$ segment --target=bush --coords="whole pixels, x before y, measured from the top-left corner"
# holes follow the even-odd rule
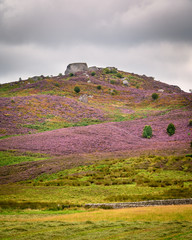
[[[112,84],[115,84],[115,80],[110,80],[111,85]]]
[[[157,93],[153,93],[152,95],[152,99],[155,100],[157,100],[159,96]]]
[[[75,86],[74,90],[77,94],[78,93],[80,92],[80,88],[77,86]]]
[[[117,73],[116,76],[119,78],[123,78],[123,75],[121,73]]]
[[[75,75],[72,73],[69,74],[70,78],[71,77]]]
[[[167,132],[169,135],[170,136],[174,134],[175,134],[175,129],[176,129],[173,123],[170,123],[167,128]]]
[[[101,90],[101,86],[99,84],[97,87],[98,90]]]
[[[152,137],[152,129],[150,125],[146,125],[143,130],[143,136],[144,138],[148,138],[148,139]]]
[[[106,68],[103,70],[105,74],[109,74],[110,72],[111,71],[107,68]]]
[[[97,73],[93,72],[91,74],[92,76],[96,76],[94,75]]]
[[[192,119],[190,119],[189,122],[189,126],[192,126]]]

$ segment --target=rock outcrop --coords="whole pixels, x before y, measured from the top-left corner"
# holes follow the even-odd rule
[[[98,67],[94,66],[91,67],[90,66],[88,70],[94,72],[99,70]]]
[[[68,65],[66,71],[65,70],[65,75],[67,75],[71,73],[75,74],[77,72],[84,71],[88,71],[88,68],[87,63],[72,63]]]

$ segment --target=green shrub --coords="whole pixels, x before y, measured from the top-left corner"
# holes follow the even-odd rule
[[[150,125],[146,125],[143,130],[143,136],[144,138],[148,138],[148,139],[152,137],[152,129]]]
[[[56,88],[57,87],[60,87],[59,83],[55,83]]]
[[[192,119],[190,119],[189,122],[189,126],[192,126]]]
[[[80,87],[76,86],[75,85],[74,91],[77,93],[81,92],[80,91]]]
[[[75,75],[72,73],[69,74],[70,78],[71,77]]]
[[[170,137],[172,135],[175,134],[175,129],[176,129],[173,123],[170,123],[167,128],[167,132]]]
[[[111,84],[115,84],[116,83],[115,80],[110,80],[110,82]]]
[[[99,84],[97,87],[98,90],[101,90],[101,86]]]
[[[110,72],[111,71],[107,68],[106,68],[102,71],[106,74],[109,74]]]
[[[117,90],[113,89],[115,90],[112,90],[111,95],[117,95],[118,94]]]
[[[190,143],[190,147],[192,148],[192,140]]]
[[[157,93],[153,93],[152,95],[152,99],[155,100],[157,100],[159,96]]]
[[[91,74],[92,76],[96,76],[94,75],[97,73],[93,72]]]
[[[119,78],[123,78],[123,75],[121,73],[117,73],[116,76]]]

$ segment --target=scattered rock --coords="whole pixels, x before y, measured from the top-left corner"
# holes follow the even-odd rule
[[[128,81],[127,80],[123,80],[123,85],[129,86],[128,85]]]
[[[84,103],[88,103],[88,97],[85,93],[83,96],[82,94],[79,98],[79,101]]]
[[[158,89],[158,93],[159,92],[163,93],[164,91],[164,89]]]
[[[107,67],[107,69],[109,69],[111,71],[116,70],[117,72],[118,69],[114,67]]]
[[[91,66],[93,67],[89,67],[88,70],[92,72],[98,71],[99,69],[95,66]]]
[[[66,71],[65,70],[65,75],[67,75],[71,73],[75,74],[76,73],[82,71],[88,71],[88,68],[87,63],[72,63],[68,65]]]

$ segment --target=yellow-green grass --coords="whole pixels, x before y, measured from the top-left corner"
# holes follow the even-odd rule
[[[112,210],[100,210],[75,213],[66,214],[65,212],[63,214],[53,214],[49,215],[35,213],[31,214],[2,215],[0,221],[1,221],[0,232],[0,239],[34,239],[38,240],[47,239],[64,239],[83,240],[96,239],[101,240],[122,239],[126,240],[133,239],[155,240],[182,239],[188,240],[192,238],[192,205],[179,205],[177,206],[170,206],[148,207]]]
[[[5,166],[12,165],[20,163],[25,162],[35,161],[44,160],[48,158],[48,155],[36,153],[29,152],[25,152],[23,153],[12,150],[13,151],[0,151],[0,166]]]

